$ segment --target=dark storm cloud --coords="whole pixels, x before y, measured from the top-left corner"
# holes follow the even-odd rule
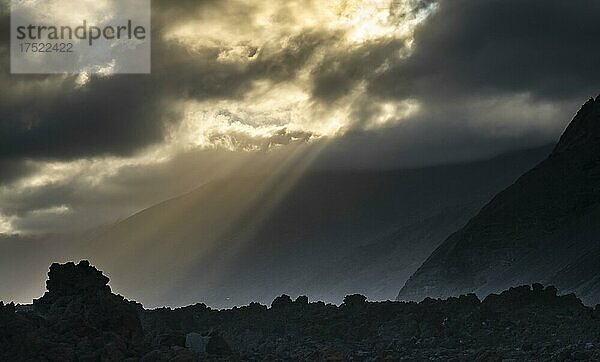
[[[508,151],[540,146],[553,142],[553,137],[537,129],[525,128],[516,134],[512,133],[497,134],[483,131],[477,127],[466,126],[465,114],[460,111],[441,109],[437,112],[427,113],[410,119],[392,127],[365,131],[352,131],[329,142],[326,151],[322,153],[315,163],[314,168],[333,169],[398,169],[464,162],[489,158]],[[566,115],[571,110],[566,108]]]
[[[36,169],[32,165],[21,160],[5,159],[0,159],[0,185],[5,183],[9,183],[17,179],[33,172]]]
[[[247,31],[249,15],[257,9],[249,2],[242,2],[230,7],[223,1],[154,1],[153,6],[153,73],[148,76],[117,75],[109,78],[92,77],[86,87],[75,87],[75,77],[9,75],[7,42],[0,44],[4,74],[0,79],[3,95],[0,105],[0,158],[15,158],[73,159],[102,155],[127,156],[148,145],[161,141],[169,124],[179,120],[182,116],[170,106],[170,102],[188,99],[204,100],[213,98],[240,99],[250,90],[253,80],[266,79],[272,82],[282,82],[295,78],[315,53],[321,51],[324,55],[321,65],[312,73],[314,97],[327,103],[347,94],[359,81],[363,80],[386,61],[394,57],[404,42],[395,40],[373,41],[348,52],[335,45],[344,34],[315,29],[291,36],[282,49],[260,49],[247,43],[248,56],[256,58],[252,63],[245,65],[216,62],[217,57],[228,45],[204,46],[195,50],[176,42],[163,40],[168,27],[183,21],[198,19],[216,14],[239,24],[240,32]],[[7,2],[3,2],[0,24],[4,41],[8,40],[9,24]],[[283,7],[275,20],[284,22],[289,15]],[[400,19],[408,14],[394,14]]]
[[[163,40],[168,28],[179,22],[221,16],[243,34],[251,27],[248,15],[255,11],[256,3],[242,1],[231,7],[227,1],[155,0],[153,4],[153,74],[146,76],[117,75],[109,78],[93,77],[85,87],[76,87],[74,77],[50,76],[9,76],[7,47],[9,17],[6,11],[6,1],[0,3],[0,66],[2,70],[0,77],[0,182],[12,181],[28,169],[15,160],[28,158],[68,160],[101,155],[127,156],[164,139],[165,130],[183,116],[171,104],[179,100],[242,99],[251,90],[255,80],[282,82],[293,79],[308,68],[311,98],[330,108],[364,82],[370,93],[351,104],[353,121],[361,127],[380,111],[378,101],[415,99],[423,106],[422,114],[405,124],[371,133],[352,134],[340,141],[348,160],[402,159],[401,164],[440,161],[503,150],[516,144],[539,143],[556,135],[556,122],[567,122],[580,101],[598,92],[600,81],[600,50],[596,45],[600,36],[597,17],[600,12],[600,3],[596,1],[445,0],[440,2],[437,11],[417,29],[412,54],[405,58],[398,57],[405,45],[404,40],[385,37],[347,46],[338,41],[345,35],[319,28],[290,36],[285,47],[218,43],[192,48],[176,41]],[[505,99],[519,93],[531,93],[531,102],[551,102],[562,109],[545,117],[553,122],[551,136],[529,130],[498,137],[464,126],[473,120],[487,118],[490,124],[503,123],[507,118],[490,119],[490,108],[470,104],[472,98]],[[231,46],[241,46],[253,61],[248,63],[217,62],[217,57]],[[428,7],[433,1],[415,0],[406,14],[400,7],[391,7],[391,17],[399,22]],[[284,132],[260,141],[282,144],[312,136]],[[234,137],[234,142],[252,145],[256,142],[242,134],[215,134],[215,138]],[[292,14],[284,7],[273,18],[283,24]],[[501,139],[497,147],[485,146],[494,139]],[[520,119],[520,113],[509,114]],[[336,156],[342,165],[346,160]],[[453,148],[452,143],[465,146]]]
[[[379,68],[386,63],[397,59],[400,51],[405,48],[405,41],[400,39],[377,39],[350,49],[329,49],[323,58],[311,73],[313,83],[312,96],[324,102],[331,102],[350,93],[360,81],[369,79],[375,76]]]
[[[176,154],[169,161],[149,164],[135,164],[119,167],[118,171],[103,177],[101,182],[96,182],[93,177],[98,168],[88,163],[79,164],[80,169],[74,177],[68,177],[34,187],[13,187],[11,192],[0,196],[0,222],[3,216],[11,218],[14,229],[23,232],[36,234],[85,230],[100,225],[111,224],[134,213],[168,199],[185,194],[209,181],[232,177],[231,168],[236,170],[235,177],[262,174],[278,168],[297,148],[310,147],[304,143],[293,143],[290,139],[310,136],[292,132],[281,132],[269,141],[275,144],[291,144],[280,152],[230,152],[222,149],[206,150],[197,149]]]
[[[373,93],[383,97],[414,97],[428,99],[493,96],[500,94],[530,92],[533,96],[548,99],[583,99],[598,92],[600,81],[600,49],[597,45],[600,38],[600,28],[598,18],[600,11],[600,2],[592,0],[563,1],[559,0],[448,0],[439,2],[439,9],[418,28],[415,37],[414,54],[398,63],[372,83],[370,88]]]
[[[130,76],[118,77],[93,80],[87,88],[74,88],[73,82],[50,77],[48,81],[55,84],[23,92],[7,101],[0,103],[0,112],[2,119],[0,126],[0,157],[32,157],[69,159],[102,154],[127,154],[148,143],[161,139],[163,126],[162,119],[166,110],[162,107],[161,100],[152,86],[142,81],[140,77]],[[3,84],[4,89],[17,89],[35,81],[30,79],[21,81],[20,77],[9,77]]]
[[[170,102],[188,99],[204,100],[213,98],[226,99],[241,99],[251,87],[253,80],[262,79],[278,82],[294,78],[317,48],[326,46],[336,39],[335,35],[314,31],[291,36],[284,48],[257,53],[257,49],[248,45],[248,56],[257,58],[251,64],[245,65],[216,62],[217,57],[225,48],[218,46],[206,46],[199,49],[191,49],[179,43],[163,41],[164,26],[202,13],[207,8],[234,16],[248,16],[245,6],[237,7],[235,13],[221,2],[159,2],[154,3],[153,46],[153,73],[147,76],[119,75],[108,77],[93,77],[85,87],[76,87],[75,77],[49,76],[28,76],[8,75],[8,53],[4,50],[2,62],[5,73],[0,78],[3,95],[0,105],[0,157],[7,158],[29,157],[34,158],[69,159],[101,155],[129,155],[143,147],[162,140],[166,127],[181,118]],[[0,20],[4,36],[8,34],[8,14],[4,13]]]
[[[0,103],[0,157],[34,157],[68,159],[106,154],[127,155],[146,145],[162,140],[166,122],[178,118],[168,106],[167,101],[172,98],[192,94],[208,94],[208,89],[213,90],[213,94],[230,93],[235,86],[228,82],[228,78],[236,75],[234,71],[212,67],[194,68],[194,58],[200,55],[192,55],[176,46],[166,47],[158,44],[155,48],[155,60],[158,67],[164,66],[161,57],[182,55],[178,59],[182,64],[169,64],[167,70],[151,76],[121,75],[110,77],[93,77],[86,87],[76,87],[75,77],[65,78],[58,76],[39,77],[7,75],[0,80],[5,95]]]
[[[29,157],[69,159],[98,154],[126,154],[150,142],[160,140],[163,127],[159,118],[164,114],[156,90],[140,77],[130,76],[123,76],[112,78],[94,78],[87,88],[75,88],[75,77],[22,75],[9,75],[8,39],[9,35],[9,15],[5,8],[0,13],[0,27],[2,38],[0,49],[2,73],[0,77],[0,84],[2,95],[0,99],[0,158],[18,158]],[[8,6],[5,2],[1,6]]]
[[[29,189],[20,193],[14,192],[9,196],[3,199],[2,212],[8,215],[22,217],[33,211],[47,209],[60,206],[64,204],[70,204],[83,196],[79,192],[82,188],[80,183],[76,180],[72,180],[68,182],[52,184],[37,188],[33,190]]]

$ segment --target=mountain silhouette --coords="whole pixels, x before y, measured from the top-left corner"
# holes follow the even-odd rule
[[[489,160],[408,170],[382,170],[305,172],[290,183],[287,178],[270,175],[223,179],[206,184],[189,193],[146,209],[115,225],[93,240],[96,249],[82,255],[92,255],[101,268],[114,271],[113,288],[149,305],[183,305],[200,300],[214,307],[229,307],[254,301],[267,303],[280,293],[300,294],[329,302],[338,302],[349,292],[361,293],[373,300],[394,299],[403,283],[447,236],[466,222],[494,194],[514,181],[517,177],[549,154],[552,146],[504,154]],[[152,285],[152,288],[139,288],[139,285]]]
[[[511,285],[539,282],[555,284],[561,292],[576,292],[585,303],[594,304],[600,302],[600,214],[600,97],[590,100],[583,105],[567,128],[549,157],[521,177],[512,185],[497,195],[474,217],[461,229],[440,245],[406,283],[397,297],[402,300],[417,300],[427,297],[441,297],[471,292],[481,295],[500,290]]]

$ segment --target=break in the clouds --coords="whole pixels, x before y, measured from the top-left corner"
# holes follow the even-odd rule
[[[431,10],[420,2],[390,2],[389,1],[291,2],[212,1],[208,2],[154,2],[152,74],[148,76],[96,75],[37,77],[3,75],[0,81],[6,93],[0,109],[3,119],[0,130],[0,157],[48,157],[64,159],[110,154],[127,155],[147,145],[163,141],[172,129],[185,122],[196,128],[195,141],[203,146],[211,146],[211,140],[229,136],[234,144],[241,135],[253,138],[259,143],[285,130],[323,135],[334,134],[349,124],[348,103],[358,96],[364,71],[377,72],[385,63],[395,61],[410,40],[413,27]],[[337,89],[324,83],[336,84],[343,73],[348,74],[352,83]],[[324,95],[332,102],[342,97],[349,97],[336,107],[316,101]],[[5,12],[3,23],[6,30],[9,15]],[[347,69],[352,64],[354,68],[350,73]]]
[[[83,74],[70,76],[18,76],[9,74],[8,37],[9,16],[7,0],[0,2],[0,70],[0,232],[38,232],[110,222],[161,199],[181,193],[208,179],[238,173],[249,163],[268,172],[300,150],[319,148],[318,167],[369,167],[414,166],[482,157],[513,148],[521,148],[553,140],[576,111],[577,105],[600,90],[600,51],[595,45],[600,36],[596,18],[600,8],[597,1],[446,0],[226,1],[153,1],[152,32],[152,74],[144,75]]]

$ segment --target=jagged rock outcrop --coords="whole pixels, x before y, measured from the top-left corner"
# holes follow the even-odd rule
[[[468,293],[483,295],[518,284],[540,282],[556,284],[561,292],[575,291],[585,302],[593,305],[600,302],[600,288],[595,288],[598,284],[598,273],[586,272],[586,268],[598,269],[589,255],[600,252],[600,162],[600,96],[585,103],[568,127],[550,156],[492,199],[465,227],[452,235],[440,246],[431,255],[406,283],[398,295],[398,300],[420,300],[427,296],[438,297]]]
[[[94,294],[109,294],[111,291],[108,285],[109,278],[103,275],[103,273],[90,265],[88,261],[83,260],[76,265],[71,262],[62,265],[57,263],[51,264],[48,276],[49,278],[46,283],[47,292],[41,300],[54,298],[62,296],[72,296]]]
[[[270,308],[257,303],[226,310],[214,310],[203,304],[174,309],[168,308],[145,310],[139,305],[111,293],[106,276],[84,261],[78,264],[53,264],[49,273],[48,292],[31,306],[0,305],[0,361],[145,361],[332,360],[488,360],[514,359],[519,360],[600,360],[600,306],[595,309],[584,306],[574,294],[558,296],[556,288],[539,285],[515,287],[481,301],[473,294],[439,300],[428,298],[420,303],[408,302],[368,302],[365,296],[358,294],[348,295],[341,306],[310,301],[302,296],[294,300],[286,294],[275,299]]]
[[[61,265],[56,263],[51,266],[48,274],[47,291],[43,297],[33,301],[33,311],[44,318],[51,329],[72,333],[96,333],[101,336],[106,333],[120,337],[115,343],[124,343],[131,346],[141,345],[143,338],[143,334],[138,315],[138,309],[142,307],[126,300],[121,296],[112,294],[108,283],[109,279],[87,261],[81,261],[76,265],[71,262]],[[78,331],[81,327],[88,330]],[[122,351],[126,355],[127,349]]]
[[[79,263],[53,264],[48,274],[47,291],[43,297],[33,301],[33,305],[29,307],[20,307],[12,314],[5,310],[3,316],[10,325],[14,325],[1,340],[7,345],[0,350],[0,360],[59,360],[64,361],[87,360],[100,360],[115,361],[133,358],[143,352],[146,348],[143,343],[143,333],[138,315],[141,306],[126,300],[122,297],[112,294],[108,284],[109,279],[85,260]]]

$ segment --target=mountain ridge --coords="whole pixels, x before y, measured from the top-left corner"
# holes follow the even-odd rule
[[[128,218],[110,228],[91,242],[99,248],[90,253],[104,269],[115,270],[117,277],[112,281],[116,289],[153,305],[180,305],[201,299],[212,305],[229,306],[254,300],[265,302],[272,299],[277,292],[308,294],[311,298],[333,301],[341,299],[348,290],[363,293],[374,299],[393,299],[403,282],[444,238],[473,215],[486,199],[551,151],[549,145],[498,156],[490,160],[406,170],[308,172],[298,177],[282,196],[278,195],[286,183],[260,176],[209,183],[184,195],[160,203]],[[146,282],[127,275],[140,275],[154,283],[155,289],[147,295],[136,294],[136,285]],[[380,263],[364,263],[360,248],[373,251]],[[117,257],[105,252],[116,249],[121,251]],[[414,231],[419,222],[429,226]],[[429,218],[436,218],[437,222],[427,224]],[[154,262],[159,254],[164,262]],[[381,242],[388,248],[377,247]]]
[[[581,257],[584,252],[598,248],[600,232],[593,222],[600,203],[600,98],[588,101],[583,105],[565,131],[551,154],[539,164],[518,178],[516,182],[492,198],[464,227],[447,238],[409,279],[399,293],[397,299],[417,300],[426,296],[438,297],[465,292],[486,293],[501,289],[505,286],[515,282],[548,282],[563,267]],[[600,300],[600,294],[595,292],[580,295],[586,302],[594,303]],[[572,290],[563,280],[561,286],[564,291]],[[563,260],[558,260],[560,253],[564,254]]]

